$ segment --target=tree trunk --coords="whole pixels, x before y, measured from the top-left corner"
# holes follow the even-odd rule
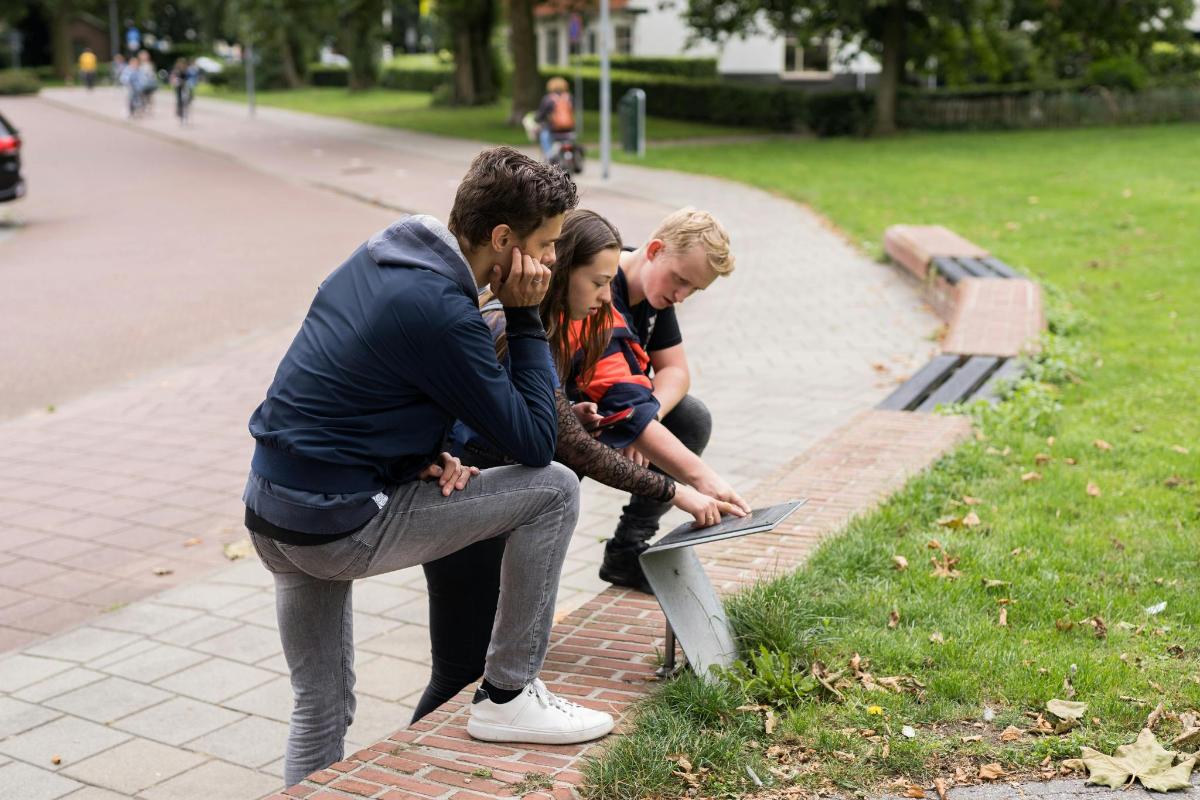
[[[905,33],[905,0],[891,0],[885,14],[883,34],[882,38],[883,46],[881,73],[876,96],[876,117],[874,131],[875,135],[890,135],[896,132],[895,112],[898,86],[903,68],[903,56]]]
[[[377,64],[379,44],[379,35],[382,24],[382,0],[362,0],[351,7],[348,14],[341,20],[343,49],[350,62],[349,87],[352,91],[367,89],[377,85]]]
[[[51,23],[52,31],[52,47],[54,72],[56,77],[64,80],[72,76],[73,69],[74,55],[72,51],[70,32],[70,25],[74,15],[74,4],[68,0],[59,0],[55,5]]]
[[[540,77],[537,69],[536,43],[533,8],[533,0],[509,0],[509,45],[513,66],[511,91],[512,103],[509,118],[509,124],[517,125],[526,113],[537,108],[541,97]]]
[[[491,48],[491,34],[495,21],[490,0],[466,0],[451,17],[454,28],[451,39],[455,50],[454,103],[461,105],[480,105],[492,102],[496,99],[498,88],[496,68]]]
[[[292,44],[288,32],[288,26],[281,22],[276,29],[277,46],[279,50],[281,71],[286,85],[291,89],[298,89],[304,84],[297,70]]]

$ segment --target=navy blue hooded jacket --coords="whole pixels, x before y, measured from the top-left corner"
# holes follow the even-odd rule
[[[557,433],[554,397],[555,373],[536,307],[506,310],[512,374],[498,364],[490,331],[479,313],[475,280],[452,234],[432,217],[409,217],[376,234],[323,282],[263,401],[248,425],[256,443],[245,501],[251,512],[279,528],[302,533],[337,534],[362,525],[386,503],[386,488],[411,481],[437,456],[455,419],[461,420],[518,463],[545,467],[553,457]]]

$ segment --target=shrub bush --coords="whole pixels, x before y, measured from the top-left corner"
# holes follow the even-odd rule
[[[27,95],[39,93],[41,84],[36,74],[29,70],[4,69],[0,71],[0,95]]]
[[[704,79],[718,78],[716,58],[614,56],[610,59],[611,68],[626,71]],[[586,68],[599,69],[600,61],[599,56],[582,56],[572,59],[572,65],[577,64]]]
[[[411,65],[401,66],[393,62],[384,68],[381,76],[380,85],[385,88],[408,91],[416,91],[433,92],[443,85],[450,82],[452,73],[449,65],[443,66],[425,66]]]
[[[793,131],[803,125],[806,94],[784,87],[756,86],[718,80],[696,80],[671,76],[613,70],[611,74],[613,107],[630,88],[640,88],[647,93],[647,114],[663,117],[736,126],[751,126]],[[599,91],[599,70],[584,68],[581,75],[586,106],[595,107]],[[563,72],[557,70],[542,69],[541,76],[544,81]]]
[[[308,66],[308,77],[310,85],[318,87],[347,87],[349,83],[349,72],[347,68],[335,65],[314,63]]]
[[[853,91],[848,92],[838,92],[816,93],[808,98],[806,120],[809,128],[819,137],[845,136],[865,136],[870,132],[873,121],[875,102],[875,94]]]
[[[1089,67],[1087,73],[1088,83],[1104,86],[1111,89],[1121,89],[1136,92],[1144,88],[1148,82],[1147,70],[1136,60],[1128,55],[1095,61]]]

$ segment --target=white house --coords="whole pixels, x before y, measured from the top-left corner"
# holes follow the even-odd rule
[[[734,37],[722,44],[706,41],[688,42],[690,31],[683,17],[687,0],[610,0],[612,27],[612,53],[620,55],[674,57],[682,56],[718,58],[718,73],[726,77],[778,81],[794,81],[819,84],[826,83],[861,87],[881,69],[876,60],[853,47],[829,40],[803,41],[794,36],[755,35],[744,38]],[[595,0],[548,0],[535,8],[539,66],[566,65],[571,55],[593,55],[599,53],[599,22]]]

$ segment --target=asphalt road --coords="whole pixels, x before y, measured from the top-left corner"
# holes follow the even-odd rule
[[[394,213],[329,192],[269,176],[225,158],[138,129],[67,111],[34,98],[0,99],[0,111],[21,130],[28,198],[0,207],[0,215],[20,223],[0,234],[0,420],[63,403],[79,395],[177,363],[255,333],[297,323],[320,280],[362,241],[394,218]]]

